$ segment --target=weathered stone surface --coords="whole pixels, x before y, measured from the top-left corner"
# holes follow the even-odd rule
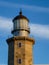
[[[33,62],[32,55],[32,46],[34,43],[34,39],[27,37],[18,37],[20,36],[16,37],[18,36],[11,38],[7,40],[9,48],[8,51],[9,49],[8,55],[9,53],[8,58],[8,65],[33,65],[33,64],[32,60]],[[18,59],[21,59],[21,64],[18,63]],[[21,47],[19,47],[19,43],[21,43]]]

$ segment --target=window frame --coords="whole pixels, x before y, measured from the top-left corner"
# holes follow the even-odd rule
[[[18,47],[21,48],[22,44],[21,42],[18,42]]]
[[[22,62],[21,58],[19,58],[18,61],[19,64],[23,63]]]

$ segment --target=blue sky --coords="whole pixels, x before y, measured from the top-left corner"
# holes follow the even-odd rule
[[[20,0],[22,1],[18,0],[0,0],[0,64],[7,64],[8,60],[8,46],[6,42],[6,39],[10,37],[11,35],[12,37],[11,32],[11,31],[13,27],[12,28],[13,22],[12,24],[12,19],[19,14],[20,8],[22,8],[23,15],[25,15],[30,21],[30,23],[29,24],[31,33],[30,34],[31,37],[34,37],[35,41],[35,45],[33,47],[34,63],[35,64],[49,64],[49,0]]]

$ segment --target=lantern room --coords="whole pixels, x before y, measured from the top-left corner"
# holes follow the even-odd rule
[[[23,15],[22,16],[22,11],[20,11],[18,16],[16,16],[13,20],[13,29],[12,34],[15,36],[28,36],[30,32],[30,29],[28,25],[29,21],[28,18]]]

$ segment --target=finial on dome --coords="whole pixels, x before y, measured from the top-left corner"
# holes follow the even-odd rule
[[[22,15],[22,9],[20,7],[20,11],[19,14]]]

